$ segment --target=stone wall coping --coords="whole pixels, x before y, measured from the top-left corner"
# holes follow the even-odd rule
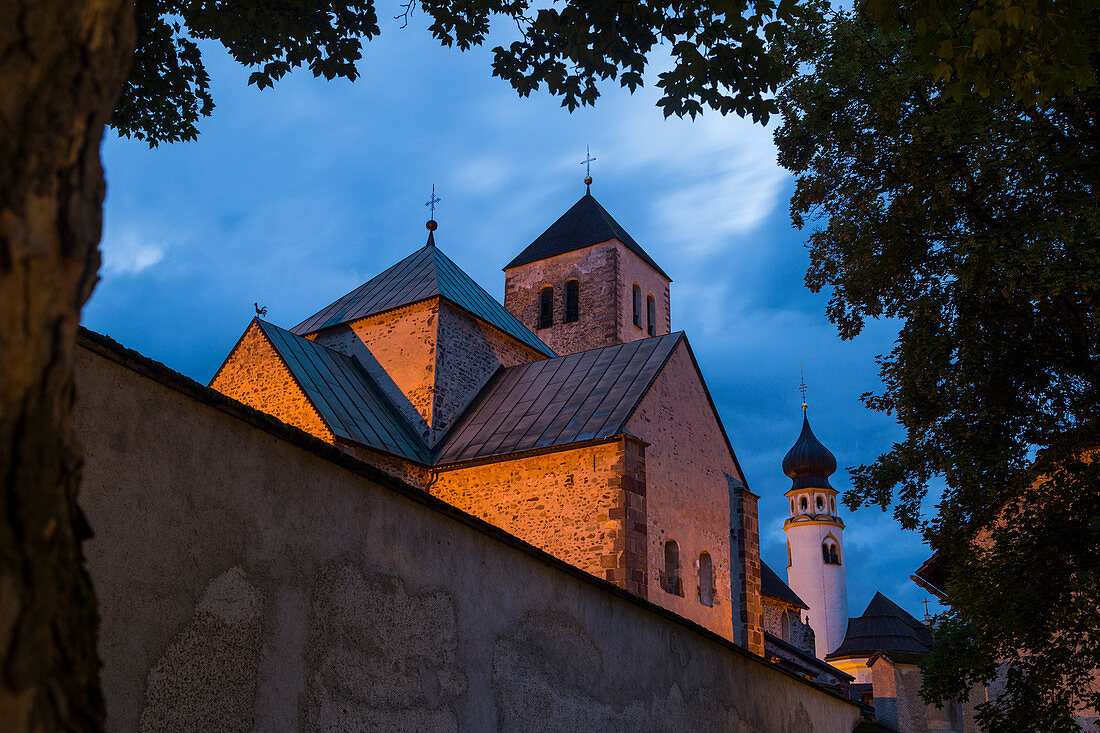
[[[465,512],[346,453],[335,446],[228,397],[108,337],[80,326],[77,339],[78,346],[172,390],[224,413],[373,482],[380,486],[437,512],[594,588],[661,617],[748,660],[857,708],[858,704],[826,686],[810,682],[769,662],[744,648],[694,622],[567,563],[487,522]]]

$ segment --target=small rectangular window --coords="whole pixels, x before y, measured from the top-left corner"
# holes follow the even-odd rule
[[[656,313],[654,296],[651,294],[647,296],[647,332],[649,336],[654,336],[656,332]]]
[[[565,305],[563,321],[567,323],[576,322],[579,317],[579,281],[575,279],[571,279],[566,282],[565,295]]]
[[[641,291],[638,284],[634,282],[633,289],[633,324],[637,327],[641,328]]]
[[[544,287],[540,293],[540,304],[538,324],[537,328],[541,329],[549,327],[553,325],[553,287]]]

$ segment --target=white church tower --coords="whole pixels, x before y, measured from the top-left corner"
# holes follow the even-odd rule
[[[844,524],[837,514],[837,491],[829,485],[828,477],[836,471],[836,458],[815,437],[809,425],[803,403],[804,419],[801,434],[782,462],[783,472],[792,479],[792,485],[785,495],[789,501],[789,516],[784,525],[788,549],[788,586],[809,605],[807,619],[815,634],[816,656],[822,659],[843,643],[848,623],[848,610],[843,535]]]

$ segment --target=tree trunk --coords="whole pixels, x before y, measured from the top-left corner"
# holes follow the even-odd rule
[[[102,728],[104,713],[98,678],[96,599],[82,559],[81,541],[90,534],[75,500],[82,456],[72,426],[74,348],[81,307],[90,295],[96,279],[105,187],[99,153],[101,138],[127,71],[134,44],[134,20],[131,0],[1,0],[0,5],[0,731],[93,730]]]

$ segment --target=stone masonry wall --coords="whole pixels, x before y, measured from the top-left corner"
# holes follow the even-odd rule
[[[506,309],[560,355],[570,354],[618,343],[616,321],[621,289],[617,276],[616,239],[517,267],[506,271],[504,303]],[[578,321],[564,324],[565,286],[568,279],[578,278]],[[545,329],[538,328],[541,289],[548,285],[554,287],[553,326]]]
[[[656,336],[670,333],[669,282],[616,239],[602,243],[510,269],[506,273],[504,306],[560,355],[646,338],[646,295],[652,293],[655,297],[657,318]],[[574,277],[579,281],[579,320],[564,324],[565,283]],[[554,287],[554,324],[547,329],[538,329],[540,291],[547,285]],[[633,285],[637,281],[642,291],[641,328],[633,324]]]
[[[99,641],[108,730],[333,731],[668,731],[767,733],[851,733],[859,708],[600,580],[590,577],[433,498],[163,368],[101,340],[84,339],[76,355],[75,429],[86,451],[80,502],[95,535],[83,545],[102,616]]]
[[[654,270],[643,260],[623,245],[619,245],[616,250],[617,260],[617,273],[622,295],[619,312],[618,325],[619,341],[626,342],[648,337],[647,326],[647,295],[652,294],[655,299],[656,320],[655,336],[671,333],[670,308],[670,281]],[[639,284],[641,295],[640,326],[635,326],[633,320],[633,286],[635,282]]]
[[[333,442],[334,437],[257,324],[253,321],[211,382],[210,387],[255,409],[265,412],[326,442]]]
[[[514,458],[510,460],[441,471],[430,490],[431,494],[462,510],[480,518],[593,575],[610,580],[623,587],[628,577],[614,577],[621,561],[619,556],[625,549],[626,512],[630,507],[622,485],[628,459],[623,440],[579,448]]]
[[[436,354],[436,384],[433,404],[432,445],[436,442],[461,414],[498,368],[514,366],[546,358],[541,354],[444,301],[440,305]]]
[[[732,640],[737,640],[732,625],[729,533],[730,523],[727,474],[739,475],[684,343],[680,343],[628,422],[626,431],[649,444],[646,449],[649,591],[649,599]],[[683,597],[667,593],[661,585],[665,542],[671,539],[678,543]],[[702,552],[710,553],[715,577],[714,606],[702,605],[699,594],[698,560]]]
[[[731,541],[736,544],[736,561],[739,566],[739,586],[733,590],[738,599],[734,620],[740,627],[738,636],[743,639],[746,647],[759,654],[763,654],[763,603],[762,599],[757,497],[745,488],[734,489],[735,497],[734,504],[738,507],[734,524],[737,528],[731,532]]]
[[[433,402],[436,373],[437,326],[439,314],[439,299],[435,298],[358,320],[343,328],[326,329],[316,335],[316,342],[362,360],[362,346],[366,347],[419,414],[425,429],[433,428]]]

